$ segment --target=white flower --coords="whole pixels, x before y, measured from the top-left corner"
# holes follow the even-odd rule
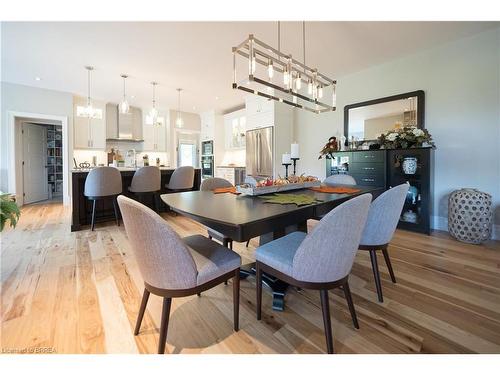
[[[391,141],[391,142],[396,140],[398,136],[397,133],[391,133],[387,135],[386,139],[390,141]]]
[[[424,134],[423,130],[416,128],[412,130],[412,132],[414,136],[419,137],[419,136],[423,136]]]

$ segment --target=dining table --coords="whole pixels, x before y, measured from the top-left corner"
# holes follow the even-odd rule
[[[245,242],[253,238],[259,237],[259,246],[295,231],[307,232],[307,219],[319,219],[337,206],[346,201],[362,194],[371,193],[374,198],[385,190],[381,187],[353,185],[346,187],[357,191],[349,193],[328,193],[305,189],[281,192],[278,194],[302,194],[316,198],[313,203],[299,206],[295,204],[284,204],[268,203],[264,198],[268,195],[260,196],[228,193],[216,194],[211,191],[193,191],[165,194],[160,195],[163,202],[175,212],[191,219],[221,233],[237,242]],[[273,294],[273,310],[284,311],[284,299],[288,285],[284,282],[269,275],[263,275],[263,283],[269,287]],[[242,278],[255,274],[254,263],[242,266],[241,274]]]

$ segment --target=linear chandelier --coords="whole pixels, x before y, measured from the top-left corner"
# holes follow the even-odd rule
[[[336,110],[336,80],[331,79],[305,64],[305,22],[303,22],[303,62],[298,61],[289,54],[281,53],[280,48],[280,22],[278,22],[278,50],[257,39],[252,34],[236,47],[232,47],[233,57],[233,89],[237,89],[316,113],[321,113]],[[243,71],[249,73],[238,80],[237,65],[243,59]],[[237,60],[237,56],[244,57]]]

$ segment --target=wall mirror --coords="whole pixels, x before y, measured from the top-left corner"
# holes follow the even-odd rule
[[[350,141],[353,136],[355,140],[373,140],[377,139],[379,135],[393,129],[412,125],[420,128],[424,128],[424,92],[420,90],[348,105],[344,107],[344,134]]]

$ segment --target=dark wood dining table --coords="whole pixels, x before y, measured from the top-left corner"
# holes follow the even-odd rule
[[[307,232],[307,220],[321,217],[340,204],[356,196],[366,193],[370,193],[375,197],[385,190],[379,187],[365,186],[348,186],[360,190],[356,193],[344,194],[324,193],[306,189],[283,192],[280,194],[307,194],[319,200],[312,204],[301,206],[294,204],[281,204],[267,203],[257,196],[237,195],[229,193],[215,194],[210,191],[193,191],[160,195],[161,199],[173,210],[223,234],[237,242],[245,242],[256,237],[260,237],[260,245],[278,238],[297,230]],[[273,309],[281,311],[284,309],[284,298],[288,284],[269,276],[265,276],[262,281],[273,290]],[[251,272],[252,265],[242,266],[242,277],[248,276]]]

